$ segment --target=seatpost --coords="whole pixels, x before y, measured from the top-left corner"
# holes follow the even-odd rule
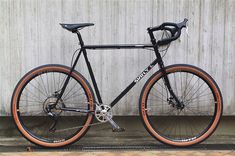
[[[76,33],[78,38],[78,39],[82,49],[83,45],[84,47],[84,42],[83,41],[80,33],[78,29]]]

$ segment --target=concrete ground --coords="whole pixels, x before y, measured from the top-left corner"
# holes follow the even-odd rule
[[[234,120],[235,122],[235,117],[224,117],[221,122],[215,133],[208,139],[200,144],[189,148],[176,148],[162,144],[157,141],[150,136],[143,126],[142,123],[138,117],[117,117],[113,119],[122,127],[126,129],[126,132],[117,133],[113,133],[109,124],[104,124],[97,126],[91,127],[87,134],[80,140],[72,145],[64,148],[56,149],[47,149],[36,146],[30,143],[21,136],[13,124],[11,119],[7,118],[0,118],[1,127],[0,128],[0,156],[3,155],[48,155],[50,152],[50,155],[84,155],[84,156],[89,155],[95,156],[102,155],[102,156],[109,155],[119,155],[123,156],[128,155],[171,155],[210,155],[235,155],[234,151],[235,149],[235,132],[234,134],[235,127]]]
[[[220,151],[216,150],[212,151],[202,151],[198,150],[200,151],[131,151],[111,152],[68,152],[33,152],[35,153],[29,152],[24,152],[18,153],[20,152],[14,153],[0,153],[0,156],[33,156],[31,155],[40,156],[49,156],[47,155],[54,156],[73,156],[77,155],[82,156],[158,156],[156,155],[163,156],[206,156],[234,156],[235,154],[235,152],[233,151]]]

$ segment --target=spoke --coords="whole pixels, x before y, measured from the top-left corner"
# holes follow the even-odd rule
[[[50,92],[48,79],[47,73],[46,73],[47,85],[47,87],[49,95],[50,95]]]
[[[173,127],[175,127],[173,135],[174,133],[175,137],[176,139],[177,126],[178,125],[177,122],[176,117],[174,117],[174,122],[175,126]]]
[[[40,101],[34,101],[23,99],[24,100],[20,99],[19,101],[23,101],[32,102],[39,103],[43,103]]]
[[[53,71],[53,76],[54,88],[53,90],[56,91],[56,86],[54,73]]]
[[[23,103],[25,101],[26,103],[26,105],[21,106],[20,104],[19,107],[22,107],[35,106],[33,107],[37,106],[41,106],[39,105],[34,105],[37,104],[41,104],[42,106],[43,103],[39,101],[32,101],[24,100],[21,100],[19,101]],[[28,103],[34,103],[32,104],[27,104]]]
[[[40,112],[36,111],[32,111],[28,112],[21,112],[19,113],[23,115],[26,114],[35,115],[39,115],[40,114],[45,115],[45,112],[40,111],[42,112]],[[37,114],[32,114],[35,113]]]
[[[23,98],[26,98],[31,99],[28,101],[33,101],[32,100],[34,101],[37,101],[41,103],[43,103],[43,101],[38,101],[40,100],[33,97],[24,95],[27,96]],[[21,101],[27,101],[26,99],[24,100]],[[23,97],[23,94],[22,95]]]
[[[157,98],[161,99],[162,101],[167,102],[166,100],[163,100],[163,98],[161,98],[158,96],[152,93],[149,93],[152,95]]]
[[[192,117],[189,117],[188,120],[185,121],[188,121],[188,124],[191,130],[191,134],[194,134],[193,131],[192,123],[194,122],[190,122],[189,119],[190,118]]]
[[[78,83],[74,84],[76,85],[72,85],[74,86],[67,92],[63,98],[66,98],[69,94],[76,86]],[[78,92],[80,90],[79,88]],[[81,86],[81,88],[82,88],[82,87]]]
[[[184,91],[184,100],[186,96],[185,92],[186,93],[188,86],[193,78],[194,76],[193,74],[189,82],[187,84],[187,79],[186,80],[186,87]],[[188,73],[186,76],[186,79],[187,77]]]
[[[199,76],[197,80],[189,90],[185,97],[184,97],[185,99],[192,90],[195,85],[195,83],[196,85],[199,80]]]
[[[39,105],[31,104],[30,105],[28,104],[24,106],[19,106],[19,108],[23,108],[34,107],[34,108],[37,107],[43,107]]]
[[[189,105],[190,104],[190,100],[192,101],[193,100],[198,99],[198,97],[195,97],[195,98],[189,100],[186,100],[187,104],[185,106]],[[204,97],[209,95],[213,93],[209,93],[207,94],[202,95],[199,97]]]
[[[158,82],[155,83],[161,87],[161,88],[166,89],[166,88],[164,84],[163,85]],[[163,88],[163,86],[164,86],[164,87]]]
[[[187,107],[185,107],[185,108],[193,113],[197,116],[200,115],[204,115],[202,116],[207,115],[208,116],[209,115],[211,114],[207,114],[209,113],[207,111],[202,113],[203,112],[194,112],[197,110],[190,109]]]
[[[43,90],[43,92],[44,90],[47,97],[49,96],[46,89],[45,90],[44,82],[42,86],[37,79],[40,79],[37,77],[34,79],[37,83]],[[38,76],[41,77],[41,76],[42,75]]]
[[[176,140],[176,135],[175,137],[177,127],[177,123],[175,119],[174,120],[173,124],[174,123],[173,125],[175,126],[172,126],[172,130],[171,128],[169,135],[168,136],[172,138],[173,136]]]
[[[40,74],[40,78],[43,84],[43,86],[45,90],[47,95],[49,96],[49,91],[48,93],[45,85],[41,75]]]
[[[42,96],[43,94],[46,98],[47,96],[47,95],[43,93],[40,89],[35,86],[30,82],[29,83],[29,84],[39,91],[41,94],[42,92]]]
[[[87,95],[84,93],[77,94],[77,92],[75,92],[75,93],[68,97],[62,100],[65,101],[69,99],[69,98],[73,96],[74,97],[78,97],[82,95]]]
[[[182,138],[181,127],[181,121],[180,123],[178,119],[179,130],[179,134],[180,140]]]
[[[194,118],[194,117],[191,117],[187,118],[189,122],[189,126],[190,124],[192,134],[195,134],[191,136],[195,136],[196,134],[192,132],[197,132],[195,133],[201,132],[198,130],[199,129],[195,127],[198,125],[194,124],[195,123]],[[190,118],[190,122],[189,120]],[[195,131],[195,130],[196,130],[197,131]],[[197,135],[198,135],[199,134],[197,134]]]
[[[171,109],[171,110],[165,113],[160,114],[162,115],[169,115],[176,109],[172,108]]]
[[[153,87],[152,86],[153,90],[154,90],[167,99],[166,95],[162,95],[164,94],[162,93]]]
[[[24,89],[28,91],[28,93],[30,93],[34,98],[32,99],[35,99],[35,97],[37,101],[38,100],[42,102],[41,99],[34,94],[26,88]],[[25,96],[27,97],[26,94]],[[25,94],[24,92],[23,94]],[[31,96],[30,98],[32,98]]]
[[[57,83],[57,91],[61,90],[60,89],[60,76],[61,74],[59,72],[59,78],[58,79],[59,81]]]
[[[203,82],[194,93],[193,93],[189,99],[191,99],[199,90],[204,84]]]
[[[194,98],[193,97],[192,95],[191,98],[187,99],[187,101],[189,101],[195,99],[196,97],[196,99],[200,97],[204,97],[202,96],[203,94],[209,87],[207,88],[200,93]],[[209,94],[205,94],[208,95],[213,93],[207,93]]]
[[[169,103],[168,102],[162,99],[156,98],[158,99],[149,99],[149,98],[146,100],[153,101],[157,101],[165,103]]]
[[[196,103],[205,102],[214,101],[213,104],[214,102],[214,104],[218,102],[215,101],[213,100],[215,99],[209,99],[205,100],[193,100],[189,102],[191,103]],[[188,102],[190,101],[186,101]]]
[[[156,82],[157,86],[158,85],[162,88],[162,92],[163,92],[165,88],[166,94],[167,95],[165,95],[156,89],[155,89],[153,85],[152,89],[153,87],[155,91],[156,90],[158,92],[167,99],[168,97],[168,91],[165,85],[163,84],[158,83],[160,82]]]
[[[166,131],[169,127],[169,126],[165,126],[165,128],[160,131],[162,132],[166,132]],[[174,126],[170,126],[171,128],[172,130],[173,127]],[[167,137],[167,134],[163,134],[166,135]],[[161,126],[161,128],[162,128],[162,127]],[[169,136],[169,133],[168,134]]]

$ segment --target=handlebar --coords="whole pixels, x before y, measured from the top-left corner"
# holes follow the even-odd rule
[[[188,19],[185,18],[184,21],[183,21],[179,23],[174,23],[166,22],[160,25],[161,26],[152,27],[148,28],[148,31],[152,33],[152,32],[161,30],[165,30],[170,31],[171,35],[171,37],[169,38],[163,39],[158,41],[157,44],[158,45],[164,45],[169,43],[179,38],[181,34],[181,29],[186,27],[186,22],[187,24]]]

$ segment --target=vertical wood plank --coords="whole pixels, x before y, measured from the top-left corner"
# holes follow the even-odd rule
[[[235,46],[233,37],[235,36],[235,0],[125,0],[89,0],[85,1],[69,0],[0,0],[0,55],[0,93],[0,115],[10,115],[10,101],[12,92],[18,80],[29,70],[39,65],[51,63],[63,64],[69,66],[74,51],[78,48],[76,35],[65,30],[60,27],[59,23],[71,23],[88,22],[95,23],[95,26],[86,28],[81,31],[86,44],[99,44],[150,43],[146,28],[150,26],[155,26],[167,21],[172,22],[179,22],[184,18],[189,18],[189,38],[183,29],[181,39],[172,43],[164,59],[166,65],[177,63],[186,63],[195,65],[200,67],[209,73],[218,83],[222,90],[224,98],[224,115],[235,115],[235,105],[233,104],[235,100],[235,56],[234,52]],[[154,59],[155,55],[151,51],[135,50],[130,50],[88,51],[88,56],[94,69],[98,85],[105,103],[109,103]],[[114,108],[114,113],[118,115],[137,115],[139,95],[143,85],[149,76],[149,74],[121,100],[118,106]],[[82,56],[76,69],[91,81],[84,63]],[[159,68],[155,67],[151,73],[155,72]]]

